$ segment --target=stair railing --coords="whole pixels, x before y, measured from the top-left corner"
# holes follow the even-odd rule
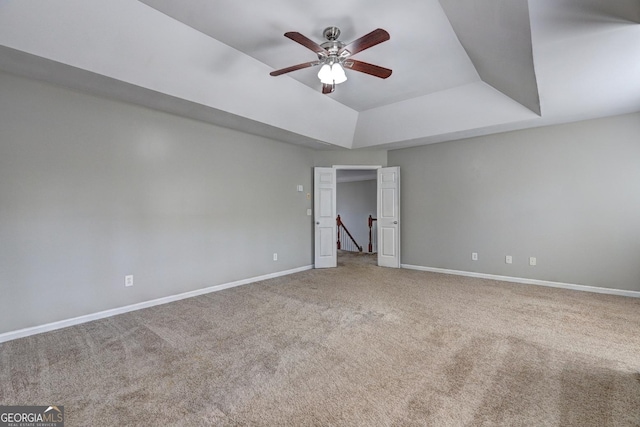
[[[360,252],[364,251],[363,250],[362,246],[358,245],[356,241],[346,227],[342,221],[339,214],[336,219],[337,223],[337,248],[338,250],[342,249],[346,250],[355,251],[354,246]],[[342,248],[342,243],[344,243],[345,248]],[[345,239],[348,237],[350,239]]]
[[[373,244],[374,242],[377,238],[377,233],[372,233],[373,223],[375,221],[377,221],[377,218],[373,218],[370,214],[368,220],[369,233],[369,237],[368,252],[371,253],[373,252]],[[377,242],[375,242],[376,244],[376,251],[377,249]]]

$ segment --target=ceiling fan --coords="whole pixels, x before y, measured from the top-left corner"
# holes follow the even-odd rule
[[[315,52],[318,56],[318,60],[299,64],[271,72],[270,76],[277,76],[301,69],[317,66],[321,66],[318,76],[323,85],[322,93],[327,94],[335,91],[335,85],[348,80],[344,69],[349,69],[361,72],[384,79],[388,78],[392,73],[391,69],[352,59],[350,56],[390,39],[389,33],[382,29],[377,29],[350,43],[346,44],[338,39],[341,31],[336,27],[329,27],[324,30],[323,35],[328,40],[320,45],[298,32],[286,32],[284,36]]]

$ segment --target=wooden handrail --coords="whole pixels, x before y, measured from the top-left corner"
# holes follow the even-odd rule
[[[363,249],[362,246],[358,245],[354,238],[344,224],[341,219],[340,215],[338,215],[336,220],[337,222],[337,249],[339,250],[341,249],[340,230],[341,226],[346,233],[349,237],[355,246],[358,248],[359,252],[362,252]]]
[[[377,221],[377,218],[373,218],[370,214],[368,219],[369,233],[369,240],[368,251],[369,253],[373,252],[372,237],[372,231],[373,221]]]

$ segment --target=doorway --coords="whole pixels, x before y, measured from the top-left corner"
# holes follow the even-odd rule
[[[372,254],[377,252],[376,236],[377,228],[377,174],[375,169],[360,170],[346,169],[338,169],[336,173],[337,193],[338,234],[338,257],[346,252],[357,252],[363,254]]]
[[[352,165],[338,165],[331,168],[323,167],[314,167],[314,254],[315,268],[329,268],[337,266],[337,246],[336,242],[337,230],[337,172],[342,171],[341,176],[367,175],[368,171],[373,171],[376,175],[377,263],[380,266],[400,268],[400,167],[391,167]]]

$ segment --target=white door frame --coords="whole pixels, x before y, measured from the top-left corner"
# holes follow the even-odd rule
[[[374,170],[376,171],[384,167],[381,165],[333,165],[332,168],[339,170]],[[376,204],[378,207],[380,202],[379,197],[380,199],[379,191],[376,191]],[[399,246],[398,249],[399,251]]]
[[[381,168],[384,166],[378,165],[333,165],[332,167],[335,169],[342,170],[346,169],[347,170],[376,170]]]

